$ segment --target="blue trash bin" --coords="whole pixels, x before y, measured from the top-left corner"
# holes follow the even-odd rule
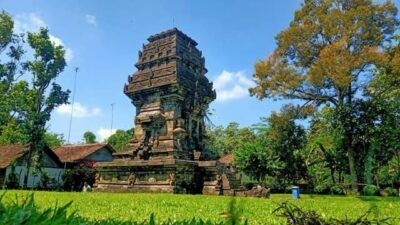
[[[300,188],[297,186],[293,186],[292,189],[292,195],[294,199],[299,199],[300,197]]]

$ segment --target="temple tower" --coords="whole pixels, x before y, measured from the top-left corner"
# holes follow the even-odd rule
[[[197,43],[178,29],[175,28],[150,36],[139,53],[138,61],[135,65],[138,70],[128,78],[128,82],[124,87],[124,93],[129,97],[136,108],[135,123],[135,134],[126,149],[121,153],[115,153],[113,162],[100,162],[96,164],[97,175],[94,191],[193,193],[237,195],[242,192],[240,180],[232,170],[233,166],[214,160],[208,160],[204,144],[205,134],[205,118],[209,104],[216,98],[216,94],[206,76],[205,60],[201,52],[196,48]]]
[[[136,108],[135,125],[135,135],[131,143],[131,157],[136,160],[164,158],[186,159],[190,160],[199,159],[204,148],[203,137],[205,133],[204,119],[210,102],[214,100],[216,96],[211,84],[206,77],[205,59],[197,48],[197,43],[192,39],[176,28],[151,36],[148,39],[149,43],[143,45],[143,49],[139,53],[138,61],[135,65],[138,71],[128,77],[128,83],[124,88],[124,93],[129,97]]]

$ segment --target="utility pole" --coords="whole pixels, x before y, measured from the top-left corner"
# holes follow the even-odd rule
[[[71,109],[70,118],[68,134],[67,143],[70,144],[70,138],[72,123],[73,114],[74,106],[75,96],[76,90],[76,86],[77,74],[79,70],[79,68],[77,67],[74,68],[75,72],[73,88],[72,96],[72,100]]]

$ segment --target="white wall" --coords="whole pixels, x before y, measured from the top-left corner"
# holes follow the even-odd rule
[[[46,171],[49,175],[57,181],[57,183],[61,185],[63,183],[62,179],[62,175],[64,171],[64,169],[60,168],[42,168],[42,170]],[[34,176],[32,172],[32,168],[31,167],[29,171],[28,182],[28,186],[29,188],[33,188],[37,186],[40,181],[40,176]],[[26,173],[26,167],[20,166],[15,166],[15,173],[19,178],[19,182],[20,186],[23,186],[24,178],[24,177]],[[6,172],[5,181],[11,172],[11,166],[10,166],[6,168]]]

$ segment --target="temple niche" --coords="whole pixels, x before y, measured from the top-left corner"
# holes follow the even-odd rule
[[[205,118],[209,105],[217,96],[206,76],[205,60],[195,41],[179,30],[174,28],[149,37],[148,42],[138,54],[138,61],[135,65],[138,70],[128,78],[128,82],[124,87],[124,92],[136,108],[135,125],[135,134],[125,152],[115,154],[113,162],[97,164],[98,174],[96,184],[96,191],[160,192],[221,194],[225,175],[226,193],[234,194],[241,191],[240,183],[233,171],[227,169],[225,165],[215,161],[208,161],[204,143],[205,137]]]

